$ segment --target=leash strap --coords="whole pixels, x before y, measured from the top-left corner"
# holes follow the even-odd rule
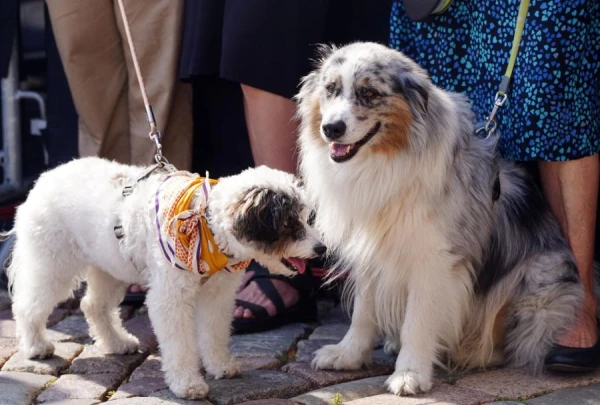
[[[168,164],[167,159],[162,155],[161,134],[159,130],[158,130],[152,108],[149,102],[139,65],[136,51],[133,42],[128,21],[123,2],[123,0],[118,0],[118,2],[124,25],[127,40],[131,53],[135,71],[145,107],[146,115],[150,128],[149,137],[155,144],[156,149],[155,160],[157,164],[162,165]]]
[[[484,126],[476,130],[477,135],[484,131],[484,138],[488,138],[495,132],[497,125],[495,118],[499,109],[504,105],[508,97],[508,93],[511,83],[513,70],[515,65],[520,44],[522,35],[524,28],[529,7],[530,0],[521,0],[515,28],[515,30],[512,47],[506,71],[501,81],[495,97],[494,106],[490,114],[487,118]]]

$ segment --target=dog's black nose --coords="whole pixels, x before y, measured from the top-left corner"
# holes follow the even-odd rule
[[[324,254],[326,254],[325,253],[327,249],[325,245],[319,243],[313,247],[313,249],[316,254],[320,256]]]
[[[339,120],[332,123],[324,124],[322,127],[324,133],[327,138],[331,140],[335,140],[341,137],[345,134],[346,129],[346,125],[344,121]]]

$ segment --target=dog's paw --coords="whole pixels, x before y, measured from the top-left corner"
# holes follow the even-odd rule
[[[231,378],[240,375],[240,367],[239,363],[233,360],[231,360],[222,365],[209,367],[208,365],[205,370],[216,379]]]
[[[137,352],[139,348],[140,344],[138,338],[130,334],[122,334],[117,338],[104,340],[104,339],[97,341],[98,345],[103,352],[110,354],[131,354]]]
[[[397,371],[388,378],[385,383],[390,392],[397,395],[415,395],[419,393],[428,391],[432,388],[432,383],[430,379],[412,370],[406,370],[404,371]]]
[[[191,376],[178,376],[178,378],[174,378],[172,383],[169,386],[170,390],[179,398],[192,399],[204,399],[208,394],[209,388],[203,378],[199,373]]]
[[[55,348],[51,342],[45,341],[39,341],[34,344],[30,347],[22,349],[25,357],[29,359],[45,359],[53,356]]]
[[[359,369],[368,362],[364,358],[354,351],[347,348],[339,344],[334,345],[327,345],[316,351],[315,356],[312,362],[312,367],[317,370],[322,369],[349,370],[354,370]]]
[[[384,344],[383,351],[388,355],[396,355],[399,353],[400,349],[400,344],[395,340],[391,338],[386,338]]]

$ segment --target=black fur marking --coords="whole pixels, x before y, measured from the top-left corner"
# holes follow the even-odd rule
[[[357,121],[358,121],[362,122],[367,120],[369,118],[366,116],[356,116]]]
[[[497,202],[500,206],[496,208],[504,213],[497,213],[506,217],[506,221],[497,220],[488,243],[488,249],[484,256],[484,262],[479,270],[476,282],[476,293],[485,294],[505,277],[520,263],[537,252],[552,251],[558,251],[566,248],[566,242],[562,237],[539,188],[529,179],[515,179],[511,180],[518,184],[525,182],[521,188],[522,196],[502,194]],[[508,254],[504,248],[510,244],[503,238],[523,241],[518,247],[519,251]],[[541,239],[540,235],[545,235]]]
[[[429,89],[428,89],[426,80],[421,80],[422,84],[413,74],[405,68],[399,68],[396,74],[393,78],[392,88],[395,93],[403,96],[407,101],[412,110],[420,114],[424,114],[427,113]]]
[[[239,204],[233,224],[233,233],[238,239],[253,242],[260,245],[264,251],[268,253],[277,250],[288,241],[301,239],[305,237],[305,230],[299,216],[302,206],[298,199],[285,193],[265,188],[256,187],[248,191],[245,197]]]

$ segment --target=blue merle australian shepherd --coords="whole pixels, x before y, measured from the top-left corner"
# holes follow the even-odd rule
[[[476,367],[506,364],[540,370],[549,347],[571,326],[584,295],[572,254],[542,196],[523,169],[496,156],[493,146],[497,139],[482,140],[474,135],[474,116],[466,97],[437,88],[422,68],[401,53],[374,43],[355,43],[338,49],[327,48],[315,71],[306,76],[297,97],[302,125],[300,138],[301,174],[317,209],[316,224],[327,246],[349,266],[353,303],[352,325],[340,344],[325,346],[316,353],[312,366],[321,369],[356,369],[369,361],[376,336],[384,335],[387,350],[399,351],[394,372],[386,382],[391,393],[410,394],[431,389],[434,364],[452,364],[465,367]]]

